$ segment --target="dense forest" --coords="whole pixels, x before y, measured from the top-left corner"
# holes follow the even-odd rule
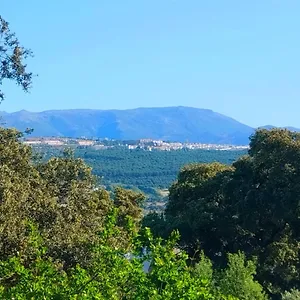
[[[155,151],[116,149],[113,148],[101,151],[85,149],[78,149],[75,154],[84,159],[88,165],[92,167],[95,175],[103,176],[103,183],[123,184],[141,187],[168,188],[172,182],[176,179],[177,174],[181,167],[188,163],[197,162],[206,162],[219,161],[228,164],[232,163],[237,157],[241,155],[241,151],[193,150]]]
[[[211,150],[190,150],[186,149],[169,151],[163,151],[157,150],[151,151],[147,151],[140,149],[129,150],[123,146],[114,145],[113,148],[97,150],[90,146],[84,147],[72,147],[74,152],[75,157],[83,159],[92,169],[93,174],[98,177],[99,184],[105,185],[107,189],[112,190],[114,186],[121,185],[126,188],[142,191],[147,197],[146,206],[153,209],[158,208],[157,204],[165,200],[166,191],[175,179],[180,169],[185,165],[189,163],[197,163],[201,162],[205,163],[217,161],[226,164],[230,164],[238,158],[247,152],[243,150],[231,150],[227,151]],[[42,161],[46,161],[52,157],[57,157],[62,155],[64,149],[60,147],[43,146],[33,147],[36,153],[40,154]]]
[[[138,149],[130,150],[124,147],[116,147],[103,150],[97,150],[89,146],[85,147],[79,146],[74,149],[75,157],[82,158],[93,170],[93,174],[99,177],[101,182],[106,185],[113,184],[121,184],[131,186],[135,186],[143,189],[148,187],[153,188],[160,188],[164,189],[169,187],[171,183],[175,180],[178,172],[183,166],[189,163],[200,162],[206,163],[216,161],[226,164],[230,164],[246,152],[241,150],[229,151],[207,150],[185,150],[162,151],[158,150],[152,151],[146,151],[142,149]],[[62,154],[62,149],[49,146],[36,148],[43,156],[45,160],[52,156],[58,156]]]

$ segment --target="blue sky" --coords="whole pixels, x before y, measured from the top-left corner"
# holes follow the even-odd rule
[[[279,126],[290,125],[300,127],[300,17],[300,0],[254,0],[250,1],[232,0],[176,0],[93,0],[79,1],[63,0],[39,1],[1,0],[1,14],[9,23],[23,44],[34,51],[35,57],[28,62],[31,70],[39,75],[34,81],[33,89],[26,95],[13,84],[5,84],[4,89],[7,98],[0,106],[0,110],[13,111],[24,109],[34,111],[53,109],[82,108],[108,109],[113,108],[123,109],[127,108],[183,105],[210,109],[227,115],[252,126],[271,124]]]

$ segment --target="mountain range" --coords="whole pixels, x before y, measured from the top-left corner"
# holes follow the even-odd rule
[[[180,106],[178,107],[146,108],[140,108],[124,110],[103,110],[83,109],[61,110],[52,110],[41,112],[31,112],[23,110],[18,112],[11,113],[1,112],[1,120],[5,127],[14,127],[23,132],[27,127],[34,129],[32,136],[47,137],[74,137],[97,138],[105,138],[125,140],[133,140],[145,138],[157,139],[170,141],[211,143],[241,145],[248,144],[249,136],[256,130],[231,118],[208,109],[203,109]],[[264,128],[270,128],[275,126],[268,125]],[[299,130],[293,127],[293,130]]]

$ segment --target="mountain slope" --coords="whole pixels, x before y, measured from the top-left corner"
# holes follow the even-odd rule
[[[6,126],[11,127],[15,127],[20,130],[24,130],[29,127],[34,129],[33,136],[48,136],[83,137],[122,139],[138,139],[145,138],[160,139],[174,141],[183,141],[209,143],[247,144],[249,135],[254,132],[252,128],[224,115],[205,109],[201,109],[186,107],[165,107],[163,108],[141,108],[126,110],[88,110],[84,109],[72,110],[59,110],[47,111],[36,113],[25,111],[21,111],[13,113],[3,113],[2,118]]]

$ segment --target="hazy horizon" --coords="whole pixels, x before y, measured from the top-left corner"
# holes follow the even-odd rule
[[[55,109],[50,109],[38,111],[23,109],[15,111],[7,112],[9,111],[4,111],[0,109],[0,113],[2,112],[10,114],[17,113],[24,111],[31,113],[40,113],[52,111],[68,111],[73,110],[84,111],[88,110],[105,111],[122,111],[126,110],[147,109],[153,109],[178,107],[182,107],[196,109],[214,111],[212,112],[217,113],[233,119],[243,124],[253,128],[257,128],[266,126],[283,127],[298,128],[289,124],[281,125],[282,126],[277,126],[273,124],[261,124],[255,127],[248,124],[240,121],[240,120],[233,118],[229,115],[222,114],[217,111],[209,109],[204,108],[200,108],[189,106],[180,105],[178,106],[166,106],[146,107],[136,107],[132,108],[114,109],[106,108],[108,109],[103,109],[83,108],[75,108]],[[1,119],[1,114],[0,117]]]

